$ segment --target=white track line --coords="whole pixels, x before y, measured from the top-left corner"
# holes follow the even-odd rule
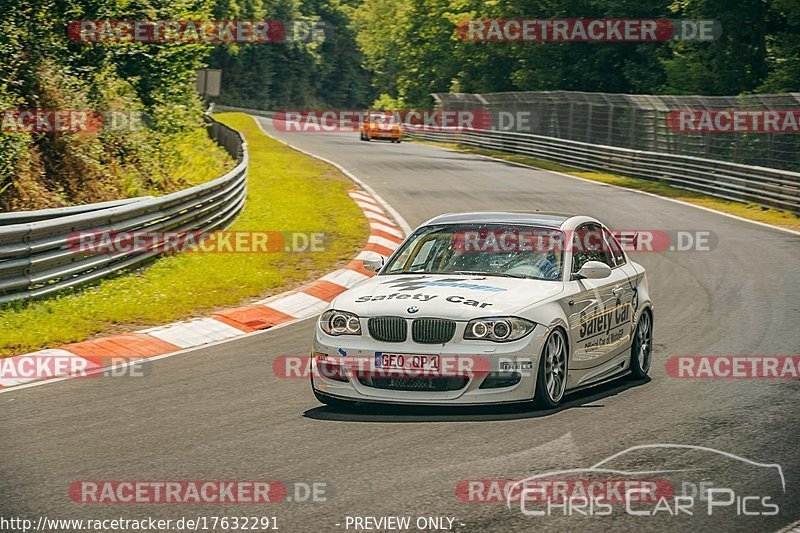
[[[406,235],[410,234],[412,230],[406,220],[387,202],[368,185],[340,164],[302,149],[290,143],[277,138],[266,131],[256,116],[250,115],[263,133],[276,141],[304,154],[322,161],[331,165],[339,170],[360,186],[376,199],[379,203],[394,219],[402,229]]]
[[[235,340],[239,340],[244,338],[268,333],[312,318],[316,319],[316,315],[309,316],[288,321],[272,327],[247,333],[243,333],[238,337],[230,339],[223,339],[205,344],[159,355],[136,359],[106,367],[85,371],[86,375],[93,375],[102,372],[111,368],[122,368],[139,364],[146,361],[154,361],[188,353],[199,350],[224,344]],[[8,388],[4,388],[0,389],[0,394],[14,393],[21,390],[57,382],[76,379],[74,376],[62,376],[60,377],[37,381]]]
[[[501,158],[468,152],[445,147],[433,146],[434,147],[461,154],[474,156],[498,162],[514,165],[525,168],[558,175],[565,177],[590,183],[615,188],[626,191],[640,194],[706,211],[741,221],[750,223],[798,236],[800,236],[800,231],[790,229],[742,217],[684,201],[666,197],[653,193],[601,182],[557,171],[548,170],[518,162],[506,160]]]

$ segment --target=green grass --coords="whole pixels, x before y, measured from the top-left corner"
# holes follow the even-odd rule
[[[449,143],[429,142],[424,143],[460,151],[484,155],[546,170],[560,172],[591,180],[621,187],[643,191],[666,197],[683,201],[752,220],[800,231],[800,217],[791,213],[762,207],[757,205],[719,199],[701,193],[670,186],[662,182],[624,177],[612,174],[587,171],[540,159],[475,148]]]
[[[180,186],[178,190],[210,181],[223,175],[235,167],[235,163],[223,148],[215,143],[209,136],[205,128],[196,128],[196,129],[176,135],[166,141],[163,151],[176,153],[176,157],[170,158],[165,158],[166,162],[165,174],[170,176],[172,182]],[[149,191],[157,195],[160,191]]]
[[[283,291],[319,276],[350,260],[365,243],[369,224],[346,192],[355,186],[331,166],[288,148],[263,134],[250,116],[238,113],[223,113],[215,117],[246,135],[250,153],[250,166],[247,205],[229,230],[292,231],[326,232],[325,251],[304,253],[238,253],[212,254],[196,253],[170,256],[158,259],[149,267],[102,281],[98,285],[48,299],[21,304],[0,311],[0,355],[10,355],[83,340],[98,334],[116,333],[174,321],[209,312],[217,308],[236,305]]]

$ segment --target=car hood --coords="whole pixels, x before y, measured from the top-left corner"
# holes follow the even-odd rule
[[[563,289],[563,282],[484,276],[448,275],[385,275],[375,277],[343,293],[333,301],[331,307],[340,310],[349,311],[365,317],[385,315],[451,318],[455,320],[467,320],[478,317],[512,315],[526,307],[559,294]],[[413,313],[409,308],[417,308]]]

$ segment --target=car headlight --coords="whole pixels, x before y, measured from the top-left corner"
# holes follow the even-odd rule
[[[335,336],[342,335],[361,335],[361,327],[359,317],[355,314],[343,311],[333,310],[328,310],[321,315],[319,322],[320,328],[327,334]]]
[[[517,317],[495,317],[493,318],[484,318],[472,320],[468,322],[464,335],[464,339],[469,340],[486,340],[496,342],[508,342],[518,340],[524,337],[534,329],[536,323]]]

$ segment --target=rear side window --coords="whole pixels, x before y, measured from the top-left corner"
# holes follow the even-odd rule
[[[589,261],[599,261],[607,265],[612,268],[616,266],[614,258],[604,237],[603,228],[595,224],[586,224],[581,226],[574,232],[572,242],[573,260],[572,273],[577,273],[584,264]]]
[[[623,266],[626,262],[625,256],[618,242],[612,233],[608,230],[604,228],[604,232],[606,241],[614,262],[614,266]]]

